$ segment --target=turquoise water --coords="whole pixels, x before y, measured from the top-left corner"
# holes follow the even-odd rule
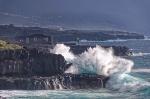
[[[29,91],[3,91],[3,95],[5,95],[5,96],[10,98],[7,99],[149,99],[149,97],[143,95],[146,95],[143,93],[139,93],[141,94],[136,93],[126,92],[127,93],[122,92],[112,91],[104,89],[100,89],[102,90],[77,90],[71,91],[73,90],[68,90],[62,91],[64,90],[58,91]]]
[[[10,98],[8,99],[110,99],[108,98],[115,99],[121,99],[125,98],[132,99],[137,99],[139,97],[143,98],[148,99],[148,96],[147,98],[142,96],[142,93],[141,96],[136,93],[128,93],[130,92],[124,93],[113,91],[108,90],[104,89],[100,89],[102,90],[73,90],[75,91],[71,90],[66,90],[62,91],[64,90],[55,91],[57,90],[53,91],[3,91],[3,96],[8,97]],[[130,98],[127,97],[131,96],[130,97]]]
[[[134,56],[127,57],[132,60],[133,60],[135,64],[131,73],[129,74],[125,74],[121,76],[117,76],[111,77],[111,78],[107,85],[107,88],[103,89],[95,90],[87,89],[89,90],[51,90],[43,91],[45,90],[39,91],[27,91],[19,90],[21,91],[11,90],[1,90],[0,92],[0,96],[7,97],[9,98],[7,99],[150,99],[150,53],[150,40],[129,40],[125,41],[116,41],[102,42],[99,44],[104,45],[123,45],[128,47],[133,50],[134,54],[135,52]]]

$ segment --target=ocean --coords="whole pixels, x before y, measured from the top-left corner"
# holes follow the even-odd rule
[[[64,89],[56,90],[38,90],[34,91],[30,90],[31,91],[17,90],[1,90],[0,92],[0,96],[5,97],[9,99],[150,99],[150,40],[148,39],[144,39],[146,40],[116,40],[102,41],[98,43],[101,45],[116,45],[126,46],[128,47],[132,50],[133,54],[132,56],[126,57],[125,58],[132,60],[134,63],[134,67],[133,67],[131,72],[129,73],[118,76],[114,75],[110,78],[110,80],[107,85],[108,87],[107,87],[103,89],[91,90],[93,89],[79,90],[62,90]]]

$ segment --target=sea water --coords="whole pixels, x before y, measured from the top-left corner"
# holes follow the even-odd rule
[[[134,65],[130,73],[125,73],[121,75],[119,74],[109,75],[111,76],[106,86],[107,87],[103,89],[91,90],[93,89],[83,90],[62,90],[64,89],[56,90],[43,90],[29,91],[19,90],[21,91],[13,90],[1,90],[0,92],[0,96],[6,97],[9,99],[150,99],[150,54],[150,40],[148,39],[144,40],[126,40],[122,41],[118,40],[118,41],[99,42],[100,45],[117,45],[126,46],[130,48],[133,52],[133,55],[125,58],[133,61],[134,63]]]

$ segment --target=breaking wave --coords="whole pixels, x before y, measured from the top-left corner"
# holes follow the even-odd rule
[[[146,69],[142,68],[142,69],[140,68],[138,69],[133,69],[132,72],[135,73],[150,73],[150,69],[148,68],[144,68]]]
[[[146,94],[150,94],[150,83],[147,81],[146,81],[143,79],[132,76],[128,74],[120,74],[122,75],[115,74],[117,75],[112,75],[106,85],[106,88],[113,90],[116,90],[122,92],[140,92],[144,90],[143,94],[144,92],[144,95],[147,91],[148,93]]]
[[[70,51],[70,47],[66,46],[63,44],[58,44],[50,51],[56,54],[60,54],[64,56],[67,61],[73,63],[73,65],[65,72],[70,73],[76,74],[85,73],[89,73],[102,75],[109,76],[116,73],[122,74],[123,73],[128,73],[131,71],[131,67],[132,69],[134,63],[131,61],[120,57],[114,56],[112,48],[105,49],[100,46],[96,46],[95,48],[90,48],[86,51],[83,53],[79,55],[75,55]]]
[[[150,55],[150,53],[146,53],[140,52],[138,53],[133,53],[132,56],[145,56]]]
[[[75,55],[70,51],[70,47],[67,46],[63,44],[56,44],[56,46],[52,49],[50,49],[50,52],[56,54],[60,54],[69,62],[75,59]]]
[[[55,48],[50,51],[56,54],[60,54],[64,56],[67,61],[72,63],[72,65],[67,71],[66,69],[66,73],[71,73],[76,74],[87,73],[96,74],[100,75],[109,76],[110,78],[106,85],[107,88],[110,89],[122,91],[135,90],[137,90],[146,86],[150,86],[149,82],[147,82],[141,79],[131,76],[128,74],[126,73],[130,73],[132,68],[134,64],[131,60],[128,60],[114,55],[113,52],[112,48],[105,49],[100,46],[96,46],[95,48],[90,48],[86,51],[79,55],[75,55],[70,51],[70,47],[67,46],[63,44],[58,44],[54,47]]]

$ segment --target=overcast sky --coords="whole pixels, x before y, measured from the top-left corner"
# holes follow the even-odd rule
[[[106,27],[111,28],[109,27],[116,28],[131,31],[139,32],[149,34],[150,28],[150,0],[0,0],[0,15],[2,15],[2,13],[8,13],[20,15],[28,17],[33,16],[40,17],[44,17],[55,18],[53,19],[47,20],[50,21],[49,24],[56,22],[57,22],[58,25],[70,26],[86,28],[101,27]],[[6,20],[4,16],[0,20],[0,21],[5,20]],[[13,16],[12,19],[13,21]]]

